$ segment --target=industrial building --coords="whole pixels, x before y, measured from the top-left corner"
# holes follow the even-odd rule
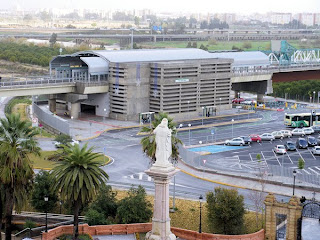
[[[220,58],[213,54],[199,49],[149,49],[147,50],[135,50],[107,51],[103,50],[78,52],[70,55],[61,55],[54,58],[50,63],[50,73],[57,78],[70,78],[79,83],[79,88],[84,84],[91,84],[105,82],[109,87],[107,92],[96,94],[85,92],[78,97],[72,94],[74,100],[70,110],[73,117],[77,118],[80,111],[90,109],[97,115],[123,120],[139,120],[139,113],[152,112],[167,112],[172,116],[180,118],[214,114],[215,110],[230,108],[231,104],[230,94],[231,90],[231,66],[234,59]],[[64,96],[56,95],[50,97],[51,105],[55,106],[56,99],[68,99]]]

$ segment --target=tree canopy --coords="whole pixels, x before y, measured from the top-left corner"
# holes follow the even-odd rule
[[[244,197],[238,194],[237,190],[233,189],[215,188],[214,192],[207,192],[208,224],[211,232],[219,234],[227,234],[231,235],[242,234],[244,229],[244,219],[243,219],[245,211],[244,206]]]

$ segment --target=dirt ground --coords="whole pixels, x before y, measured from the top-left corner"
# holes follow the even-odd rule
[[[6,61],[4,60],[0,60],[0,76],[4,78],[11,77],[18,77],[33,76],[38,75],[36,76],[43,75],[48,75],[49,73],[49,67],[44,68],[40,66],[28,64],[24,64],[15,62]]]

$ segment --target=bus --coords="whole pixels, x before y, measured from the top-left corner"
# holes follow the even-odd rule
[[[310,111],[310,113],[301,113],[285,114],[284,120],[284,124],[288,127],[310,127],[310,126],[311,114],[312,116],[312,126],[315,125],[320,125],[320,113],[313,113],[313,115]]]

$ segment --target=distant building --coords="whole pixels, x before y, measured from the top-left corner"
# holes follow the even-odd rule
[[[314,14],[312,13],[299,13],[298,15],[298,19],[301,23],[306,25],[309,26],[313,26],[314,24]]]
[[[236,20],[236,14],[234,13],[218,13],[220,14],[215,14],[214,17],[218,19],[222,22],[227,22],[225,23],[231,24],[235,22]]]
[[[287,24],[291,21],[292,21],[292,14],[290,13],[272,13],[270,17],[271,17],[271,23],[274,24],[278,24],[282,25]]]

